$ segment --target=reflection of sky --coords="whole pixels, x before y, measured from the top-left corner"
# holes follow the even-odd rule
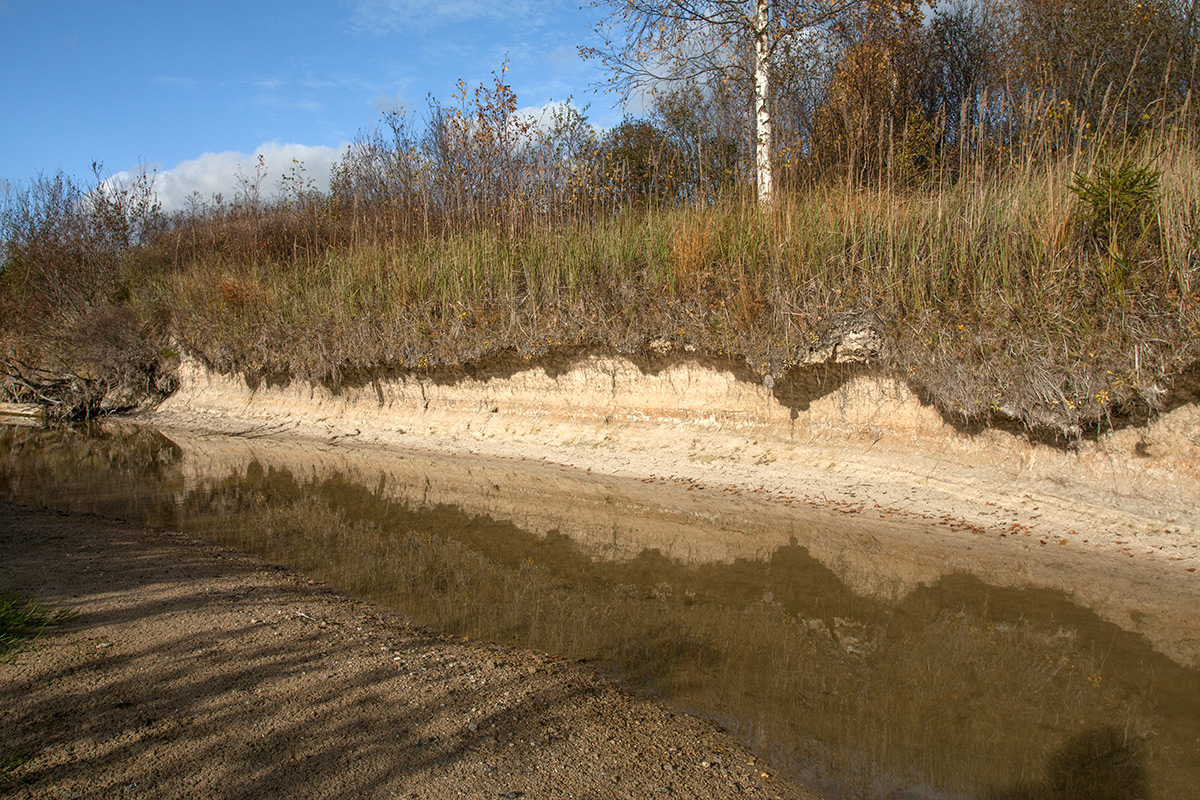
[[[124,2],[102,3],[73,0],[29,3],[0,1],[0,97],[4,98],[6,120],[0,128],[0,179],[17,183],[61,169],[75,178],[90,178],[92,161],[101,162],[107,174],[135,170],[141,164],[174,178],[172,196],[186,197],[193,187],[207,197],[217,190],[230,197],[236,184],[229,168],[252,172],[256,154],[266,153],[272,183],[301,155],[317,184],[340,147],[378,120],[380,112],[400,106],[422,114],[429,95],[449,104],[455,81],[484,82],[509,59],[508,79],[523,107],[536,108],[572,97],[580,107],[591,103],[591,121],[605,127],[621,119],[610,98],[592,93],[591,85],[601,76],[596,65],[580,61],[576,48],[587,42],[597,11],[540,0],[501,3],[368,0],[234,3],[223,0],[201,4]]]

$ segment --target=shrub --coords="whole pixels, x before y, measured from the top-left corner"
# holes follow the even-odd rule
[[[1159,197],[1161,172],[1148,164],[1138,164],[1127,158],[1115,166],[1097,166],[1092,176],[1076,172],[1070,188],[1081,202],[1085,219],[1095,240],[1115,258],[1122,261],[1135,255],[1139,244],[1143,241],[1155,216]]]

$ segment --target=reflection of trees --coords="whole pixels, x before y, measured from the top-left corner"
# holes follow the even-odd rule
[[[445,631],[599,661],[632,682],[654,688],[688,709],[716,718],[793,768],[827,765],[816,778],[831,796],[865,796],[895,787],[973,793],[980,787],[1003,787],[994,800],[1143,797],[1151,786],[1142,734],[1154,730],[1154,790],[1161,796],[1179,795],[1196,784],[1198,765],[1189,760],[1200,732],[1200,675],[1153,652],[1142,639],[1074,604],[1059,591],[993,587],[970,575],[950,575],[891,604],[856,595],[796,539],[764,560],[687,566],[652,549],[620,563],[592,560],[578,542],[558,532],[543,536],[454,506],[412,504],[388,495],[379,473],[312,475],[307,468],[255,461],[239,472],[192,480],[184,491],[178,446],[152,432],[84,434],[4,430],[9,456],[0,472],[5,496],[177,526],[287,565],[361,596],[398,607],[418,622]],[[1045,771],[1042,781],[1018,780]]]
[[[43,429],[0,426],[0,485],[0,492],[8,499],[91,512],[142,523],[177,526],[175,496],[184,483],[180,467],[183,452],[177,444],[153,429],[134,425],[89,425]]]
[[[1046,776],[1041,783],[1018,786],[989,796],[989,800],[1141,800],[1150,796],[1146,772],[1144,752],[1140,741],[1130,738],[1128,732],[1113,727],[1104,727],[1082,732],[1053,754],[1048,764]]]

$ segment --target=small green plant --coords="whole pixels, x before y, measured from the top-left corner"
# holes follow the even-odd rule
[[[1115,259],[1124,260],[1131,256],[1147,232],[1156,212],[1159,198],[1161,171],[1147,164],[1139,164],[1127,158],[1115,166],[1097,166],[1092,176],[1076,172],[1070,187],[1082,204],[1084,216],[1095,238]]]
[[[25,782],[17,773],[20,768],[32,758],[31,754],[25,753],[17,753],[13,754],[0,754],[0,788],[10,787],[15,785],[19,785]]]
[[[0,664],[9,661],[22,644],[37,637],[46,626],[62,624],[71,618],[71,613],[63,610],[55,610],[31,598],[24,598],[9,592],[0,592]]]

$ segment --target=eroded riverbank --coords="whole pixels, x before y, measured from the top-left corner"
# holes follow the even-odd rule
[[[349,442],[550,462],[610,475],[688,481],[700,491],[760,492],[785,504],[809,501],[841,507],[846,513],[870,512],[953,525],[964,541],[1003,538],[1016,547],[1058,547],[1154,564],[1161,574],[1183,581],[1200,563],[1200,387],[1181,380],[1158,415],[1060,446],[998,428],[961,430],[899,382],[832,360],[771,386],[750,381],[736,367],[706,359],[672,356],[654,360],[584,354],[517,365],[507,362],[437,374],[382,374],[333,389],[312,383],[218,374],[189,359],[180,366],[180,389],[147,417],[154,424],[258,437],[282,432],[327,442]]]

